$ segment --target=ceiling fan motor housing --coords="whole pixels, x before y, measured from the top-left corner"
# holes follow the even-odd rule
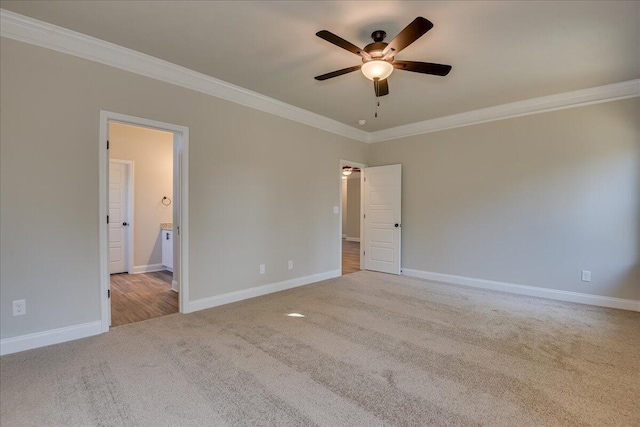
[[[363,50],[370,55],[372,59],[381,59],[383,55],[381,54],[388,44],[389,43],[379,41],[366,45]],[[366,58],[363,58],[363,62],[366,62]]]

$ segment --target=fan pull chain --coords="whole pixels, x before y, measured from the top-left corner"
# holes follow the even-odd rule
[[[374,81],[375,92],[376,98],[375,117],[376,119],[378,116],[378,107],[380,106],[379,95],[379,78],[375,78]]]

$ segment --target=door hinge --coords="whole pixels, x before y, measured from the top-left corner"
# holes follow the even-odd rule
[[[106,220],[107,218],[107,224],[109,224],[109,216],[108,214]]]
[[[363,214],[363,218],[367,219],[366,218],[366,214]]]
[[[365,178],[367,177],[364,177],[364,181],[365,183],[367,179]]]
[[[176,229],[178,235],[180,235],[180,226],[177,226]]]
[[[110,298],[110,290],[109,288],[107,292],[108,298]]]
[[[366,251],[363,251],[363,255],[366,255]]]
[[[109,148],[109,140],[107,140],[106,145],[107,151]]]

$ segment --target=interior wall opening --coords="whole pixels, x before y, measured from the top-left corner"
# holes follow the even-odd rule
[[[366,166],[359,163],[346,161],[342,160],[340,174],[341,182],[341,254],[342,276],[361,270],[361,179],[362,169]]]
[[[173,280],[173,251],[174,149],[174,133],[125,123],[108,122],[109,142],[109,189],[108,193],[109,225],[109,267],[111,298],[111,326],[115,327],[179,312],[178,282]]]

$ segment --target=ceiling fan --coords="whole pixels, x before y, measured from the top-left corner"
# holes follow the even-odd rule
[[[354,172],[358,172],[362,171],[358,168],[356,167],[347,166],[343,166],[343,170],[342,173],[345,178],[352,174]]]
[[[422,17],[418,17],[406,27],[389,43],[383,42],[387,34],[381,30],[374,31],[371,35],[373,41],[362,49],[326,30],[320,31],[315,35],[335,45],[353,53],[361,57],[363,64],[331,72],[315,77],[316,80],[322,81],[359,70],[369,79],[373,80],[376,97],[388,95],[389,91],[387,79],[395,69],[441,76],[446,76],[453,68],[449,65],[421,62],[396,60],[395,55],[418,39],[432,28],[433,24],[428,20]]]

